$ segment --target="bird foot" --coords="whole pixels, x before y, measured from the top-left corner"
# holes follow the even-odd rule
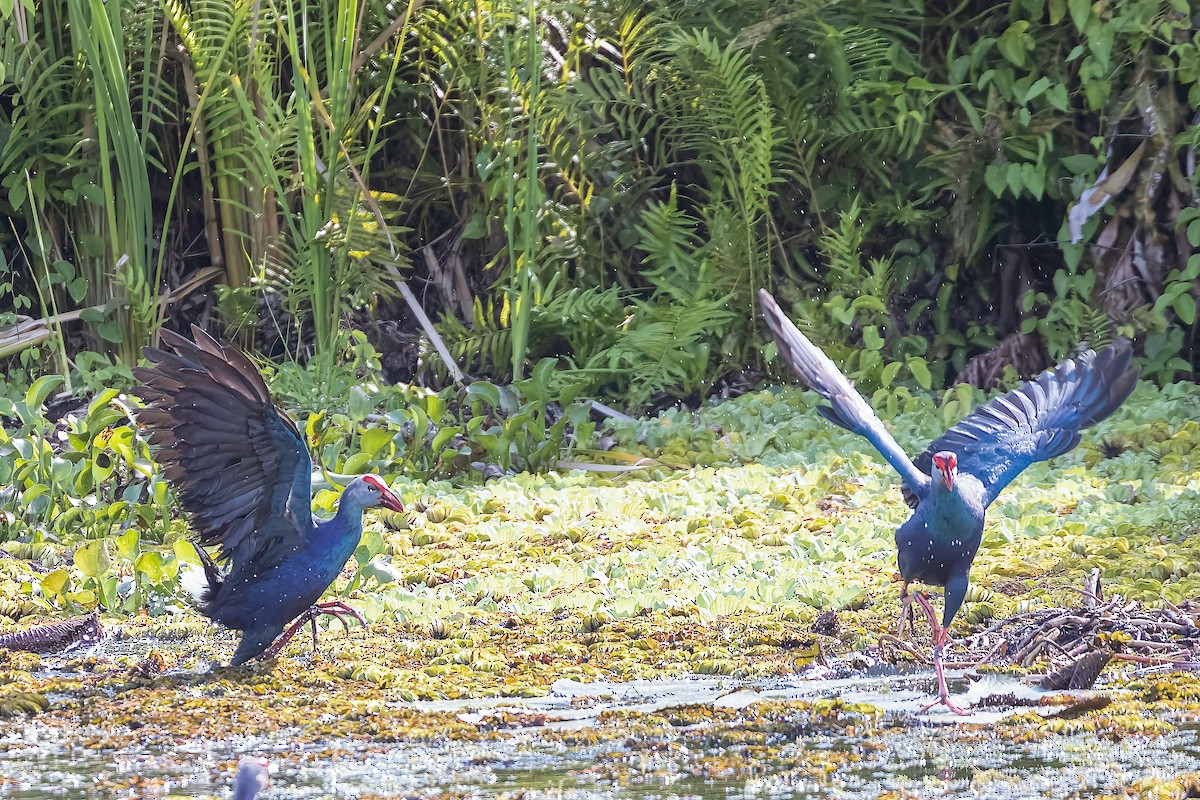
[[[880,636],[879,643],[881,654],[886,660],[891,660],[888,648],[901,652],[906,653],[920,663],[928,664],[929,661],[924,654],[913,645],[892,634],[884,634]]]
[[[342,600],[319,603],[311,608],[317,610],[314,614],[314,622],[316,614],[328,614],[334,616],[336,620],[342,624],[347,633],[350,628],[346,617],[352,618],[365,628],[368,624],[364,617],[355,609]]]
[[[938,699],[923,706],[918,713],[924,714],[936,706],[943,705],[950,711],[958,715],[971,715],[970,711],[964,710],[952,702],[948,695],[940,695]]]
[[[302,613],[284,632],[259,658],[263,660],[275,658],[306,623],[311,625],[314,655],[319,652],[316,619],[323,614],[333,615],[348,633],[350,629],[347,617],[352,618],[359,622],[365,628],[368,623],[354,608],[340,600],[314,604]]]

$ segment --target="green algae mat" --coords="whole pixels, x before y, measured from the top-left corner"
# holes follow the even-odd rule
[[[323,628],[317,652],[299,635],[277,661],[224,669],[237,636],[213,627],[189,609],[185,596],[135,617],[102,616],[103,641],[59,656],[0,651],[0,797],[227,796],[238,756],[255,753],[272,761],[271,797],[663,796],[914,797],[1183,797],[1200,790],[1200,681],[1188,674],[1148,672],[1145,664],[1114,660],[1091,692],[1026,696],[1019,667],[954,673],[953,692],[974,699],[980,711],[962,719],[915,714],[931,692],[932,671],[902,651],[889,663],[876,650],[880,635],[894,631],[899,608],[892,532],[908,515],[891,470],[862,442],[812,414],[813,395],[785,390],[753,394],[694,414],[672,413],[616,431],[615,462],[639,467],[625,472],[522,474],[471,486],[395,481],[409,513],[370,516],[362,546],[335,589],[364,614],[368,629]],[[1200,393],[1183,385],[1157,390],[1143,384],[1118,414],[1087,434],[1077,451],[1026,471],[992,506],[967,605],[952,631],[961,642],[1013,615],[1079,605],[1084,579],[1097,569],[1105,592],[1151,609],[1200,597],[1200,538],[1191,536],[1200,517]],[[58,620],[26,599],[69,547],[27,552],[15,541],[0,560],[0,634]],[[952,420],[954,407],[893,393],[880,406],[901,443],[915,452]],[[926,648],[928,632],[917,626],[915,648]]]

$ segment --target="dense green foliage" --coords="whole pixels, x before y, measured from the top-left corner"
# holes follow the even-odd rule
[[[709,617],[780,609],[808,615],[808,609],[870,604],[872,619],[888,619],[895,600],[893,529],[908,516],[893,473],[864,440],[830,425],[813,411],[815,395],[790,389],[755,392],[694,414],[675,411],[618,426],[610,460],[627,468],[614,472],[512,473],[484,483],[460,478],[473,460],[497,463],[499,443],[507,442],[511,466],[527,471],[563,447],[563,419],[546,427],[543,439],[529,441],[530,421],[511,429],[495,418],[492,402],[507,403],[502,389],[479,383],[462,398],[376,389],[365,372],[364,392],[347,413],[296,412],[324,468],[338,472],[380,471],[410,510],[372,514],[351,578],[337,584],[371,620],[400,620],[422,625],[515,608],[534,614],[568,610],[620,619],[648,611]],[[1072,589],[1093,566],[1102,569],[1106,589],[1146,602],[1179,601],[1200,592],[1200,542],[1190,536],[1200,518],[1200,426],[1193,421],[1200,397],[1189,383],[1158,389],[1144,382],[1121,411],[1087,434],[1080,447],[1048,464],[1034,465],[991,509],[963,626],[1048,603],[1070,602]],[[18,617],[79,612],[101,601],[112,610],[178,611],[180,566],[194,560],[183,525],[166,514],[172,499],[130,423],[126,400],[108,393],[85,410],[49,426],[36,408],[36,396],[0,410],[26,421],[0,441],[0,482],[23,487],[0,495],[2,548],[44,571],[0,558],[1,614]],[[973,391],[950,391],[938,409],[930,397],[901,388],[877,392],[874,401],[902,444],[914,451],[978,399]],[[507,411],[512,419],[545,414],[536,400]],[[1028,579],[1022,592],[999,594],[993,586]],[[337,495],[319,490],[317,508],[329,510]]]
[[[370,3],[21,1],[0,6],[0,216],[0,292],[13,307],[0,313],[0,354],[26,383],[48,367],[95,384],[123,374],[101,355],[66,361],[82,347],[111,353],[127,367],[158,324],[210,319],[215,296],[226,327],[256,326],[262,347],[307,361],[327,380],[343,348],[344,323],[358,311],[393,327],[367,326],[381,351],[392,332],[417,333],[416,304],[442,319],[418,335],[442,344],[467,372],[499,380],[524,377],[544,357],[558,358],[582,390],[638,408],[663,397],[694,398],[761,358],[752,297],[759,286],[774,286],[863,386],[993,384],[1007,362],[1029,372],[1085,340],[1097,343],[1119,331],[1139,337],[1149,375],[1164,382],[1193,370],[1200,226],[1192,161],[1199,130],[1190,112],[1200,101],[1200,48],[1185,0],[1022,0],[949,4],[838,1],[625,3],[620,0]],[[407,379],[447,367],[415,346],[393,373]],[[406,281],[423,287],[400,303],[385,298]]]
[[[770,456],[776,435],[727,421],[646,424],[615,453],[594,436],[593,396],[632,410],[749,388],[771,365],[756,319],[754,291],[769,286],[887,417],[929,406],[928,392],[946,392],[935,416],[946,424],[966,412],[981,387],[1041,368],[1085,340],[1097,346],[1117,334],[1136,336],[1144,375],[1160,385],[1194,372],[1200,237],[1193,161],[1199,133],[1200,53],[1188,2],[1028,0],[939,4],[849,1],[627,3],[622,0],[368,3],[20,0],[0,5],[0,385],[0,527],[18,550],[54,568],[31,592],[49,607],[161,608],[174,596],[183,529],[132,422],[131,367],[157,327],[199,322],[269,354],[273,388],[299,419],[324,471],[379,472],[393,482],[544,471],[570,455],[621,474]],[[88,409],[52,423],[42,406],[55,390],[83,384],[94,393]],[[806,438],[790,451],[820,462]]]

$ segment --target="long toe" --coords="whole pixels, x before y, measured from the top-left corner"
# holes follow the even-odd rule
[[[950,711],[958,715],[969,715],[972,713],[959,707],[950,700],[948,695],[943,695],[937,699],[923,706],[918,713],[926,713],[932,708],[943,705]]]
[[[935,645],[933,649],[934,664],[938,685],[938,699],[924,706],[919,713],[924,713],[935,706],[944,705],[952,712],[959,715],[965,715],[971,712],[963,710],[950,700],[948,688],[944,673],[942,651],[945,638],[944,629],[935,633]]]
[[[348,629],[349,627],[344,617],[349,617],[355,619],[362,627],[367,627],[367,622],[363,616],[355,609],[342,601],[331,601],[315,606],[319,613],[332,615]]]

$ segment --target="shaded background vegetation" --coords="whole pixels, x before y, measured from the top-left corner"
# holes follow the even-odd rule
[[[1010,364],[1028,374],[1087,340],[1098,345],[1118,331],[1138,337],[1148,376],[1163,381],[1193,374],[1200,228],[1194,168],[1200,101],[1200,46],[1187,0],[918,3],[829,0],[665,3],[423,0],[356,3],[19,1],[0,5],[0,217],[0,347],[10,381],[23,384],[45,370],[96,385],[119,383],[158,325],[191,323],[228,332],[266,354],[307,364],[317,383],[328,382],[358,327],[381,354],[386,380],[441,385],[456,375],[429,344],[439,339],[466,374],[502,382],[522,378],[544,357],[557,358],[563,381],[632,409],[747,387],[765,368],[752,297],[759,286],[772,287],[868,391],[909,381],[930,389],[961,379],[990,387]],[[419,307],[437,329],[422,328]]]

